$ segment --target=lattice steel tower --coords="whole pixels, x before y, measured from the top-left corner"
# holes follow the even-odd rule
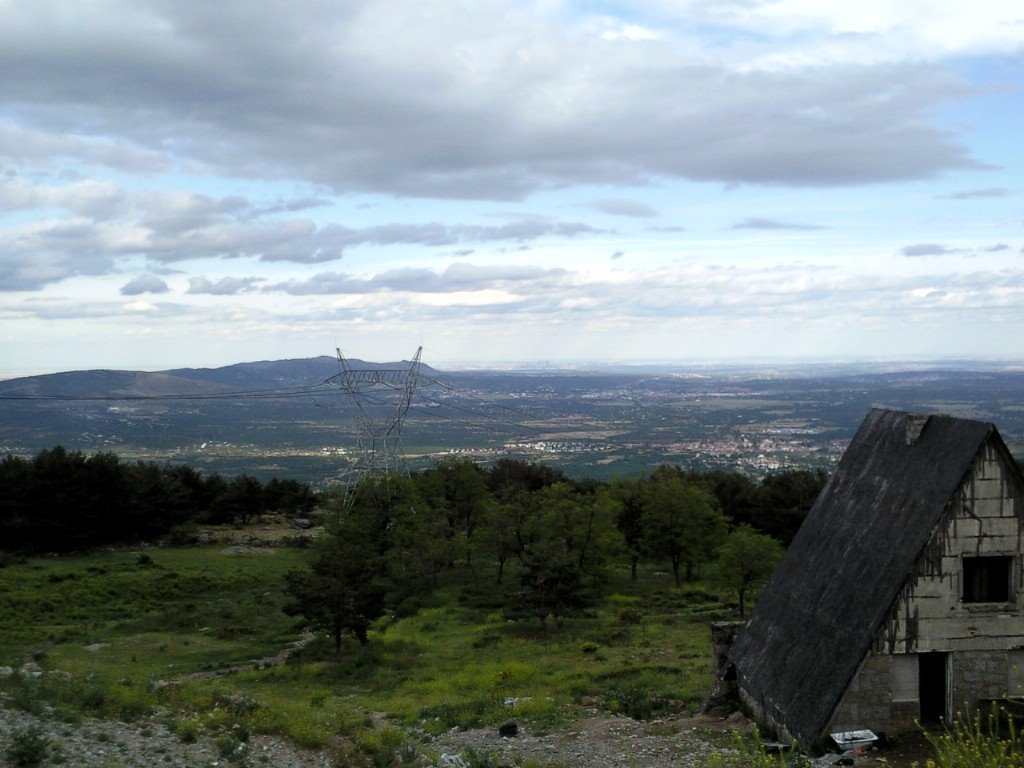
[[[419,370],[422,347],[419,347],[408,368],[352,369],[339,348],[337,352],[341,372],[324,382],[343,391],[351,406],[357,422],[356,461],[341,477],[347,485],[346,499],[350,500],[355,487],[362,478],[368,475],[386,475],[391,472],[408,473],[408,466],[403,455],[401,437],[403,422],[421,378]]]

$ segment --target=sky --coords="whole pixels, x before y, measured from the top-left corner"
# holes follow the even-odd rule
[[[231,3],[167,0],[0,0],[0,377],[85,368],[158,369],[334,354],[381,361],[407,359],[422,345],[424,361],[441,369],[502,364],[828,359],[1024,358],[1024,5],[1017,0],[594,0],[253,0]]]

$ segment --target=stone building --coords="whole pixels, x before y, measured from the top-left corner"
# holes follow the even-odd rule
[[[728,653],[741,700],[771,730],[808,748],[823,742],[829,732],[863,729],[892,733],[914,728],[914,721],[946,719],[985,700],[1024,693],[1024,591],[1022,587],[1022,516],[1024,512],[1024,477],[993,424],[938,415],[927,416],[877,409],[867,416]]]

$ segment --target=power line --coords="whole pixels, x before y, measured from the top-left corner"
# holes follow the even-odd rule
[[[191,394],[180,393],[156,395],[37,395],[6,393],[0,393],[0,401],[80,402],[133,402],[249,399],[266,399],[300,397],[307,397],[314,394],[313,390],[325,386],[325,382],[317,385],[279,389],[245,390],[219,393]]]

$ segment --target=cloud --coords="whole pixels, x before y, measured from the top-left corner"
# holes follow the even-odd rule
[[[610,257],[611,260],[617,260],[621,258],[625,255],[623,251],[619,250],[613,253]]]
[[[920,243],[915,245],[906,246],[901,249],[901,253],[905,256],[910,257],[920,257],[944,255],[958,252],[958,250],[949,248],[946,246],[934,243]]]
[[[264,287],[264,292],[282,292],[293,295],[362,294],[385,292],[435,293],[457,292],[464,293],[518,285],[537,289],[544,284],[551,285],[567,275],[566,270],[558,268],[548,269],[539,267],[511,265],[477,266],[465,263],[457,263],[440,272],[431,269],[407,268],[391,270],[369,277],[360,277],[334,272],[320,273],[307,280],[292,280]]]
[[[650,218],[658,215],[655,209],[647,204],[639,201],[624,199],[593,200],[591,206],[597,210],[613,215],[629,217]]]
[[[78,275],[102,274],[112,269],[116,261],[140,256],[158,264],[213,258],[248,258],[266,261],[314,264],[339,260],[347,248],[366,246],[417,245],[433,247],[489,242],[523,243],[545,237],[570,238],[602,231],[587,224],[538,216],[524,217],[502,224],[389,223],[363,227],[348,227],[335,224],[319,225],[307,218],[263,216],[268,209],[240,196],[219,197],[183,191],[132,192],[110,182],[38,183],[16,175],[0,178],[0,205],[10,210],[35,212],[37,217],[19,225],[0,228],[0,290],[33,290]],[[269,207],[275,211],[300,210],[320,203],[319,199],[302,198],[292,201],[278,201]],[[52,209],[63,209],[63,218],[47,217]]]
[[[165,281],[159,277],[151,274],[137,277],[125,285],[120,290],[120,294],[128,296],[134,296],[146,293],[159,294],[169,292],[169,288]]]
[[[734,230],[745,229],[776,230],[817,230],[826,229],[826,227],[815,225],[787,222],[764,218],[748,218],[729,227]]]
[[[255,290],[255,286],[261,279],[252,277],[242,278],[225,277],[215,281],[211,281],[203,277],[193,277],[189,279],[190,286],[187,293],[192,294],[204,294],[224,296],[249,292]]]
[[[81,320],[111,318],[119,318],[142,315],[152,319],[169,318],[176,318],[189,314],[190,308],[186,305],[177,303],[163,302],[153,303],[141,300],[122,303],[112,302],[92,302],[84,303],[77,301],[47,300],[26,302],[18,306],[17,314],[45,320]]]
[[[1008,250],[1010,246],[1004,243],[999,243],[994,245],[985,247],[980,249],[985,252],[992,253]]]
[[[948,200],[964,200],[1008,197],[1011,193],[1008,189],[1001,187],[991,187],[984,189],[966,190],[946,195],[937,195],[935,199]]]
[[[293,200],[278,200],[273,203],[255,207],[252,211],[252,216],[259,216],[276,214],[281,213],[293,213],[306,210],[330,205],[330,201],[323,198],[304,198]]]
[[[801,66],[735,66],[716,60],[713,46],[695,57],[688,47],[635,34],[612,35],[542,18],[511,3],[454,4],[438,0],[369,0],[356,4],[313,3],[299,7],[273,3],[217,6],[142,0],[63,5],[59,13],[40,12],[40,0],[9,0],[0,37],[8,75],[0,83],[10,137],[0,148],[9,157],[61,158],[136,170],[185,166],[238,178],[296,179],[337,191],[439,198],[520,199],[534,191],[584,184],[647,184],[667,178],[733,183],[834,187],[933,177],[948,170],[986,168],[957,137],[927,122],[938,106],[972,92],[964,82],[925,59],[915,65],[889,60],[815,62]],[[722,16],[741,30],[745,22]]]

